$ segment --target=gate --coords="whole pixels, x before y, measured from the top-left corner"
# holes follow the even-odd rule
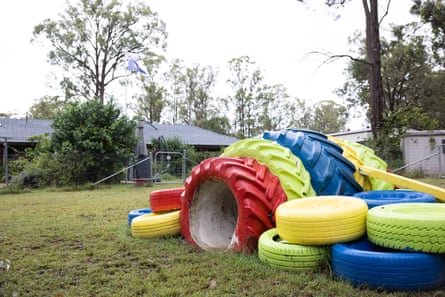
[[[179,152],[170,152],[160,151],[155,153],[154,157],[153,168],[153,182],[156,183],[181,183],[181,184],[185,181],[187,168],[186,163],[186,152],[181,153]]]

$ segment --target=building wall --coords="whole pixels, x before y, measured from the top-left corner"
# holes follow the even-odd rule
[[[444,160],[445,156],[442,144],[445,144],[445,131],[441,130],[435,131],[409,131],[402,141],[402,148],[405,166],[405,172],[410,172],[421,171],[425,174],[431,176],[438,175],[442,175],[444,170]]]

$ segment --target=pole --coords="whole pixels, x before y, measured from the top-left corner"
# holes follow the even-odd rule
[[[9,179],[8,156],[8,144],[6,136],[4,139],[4,144],[3,159],[3,163],[5,167],[5,185],[8,186],[9,184]]]
[[[182,168],[182,178],[183,182],[185,182],[186,176],[186,150],[183,150]]]

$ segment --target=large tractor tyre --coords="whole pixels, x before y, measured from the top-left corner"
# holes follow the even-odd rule
[[[275,227],[274,214],[275,210],[279,205],[287,200],[286,195],[281,186],[278,178],[270,172],[266,166],[262,165],[252,158],[241,158],[218,157],[207,159],[193,168],[191,174],[186,180],[181,209],[181,232],[186,241],[207,251],[236,251],[250,253],[256,250],[259,237],[264,231]]]
[[[129,212],[127,217],[128,221],[128,226],[131,226],[131,223],[133,219],[139,216],[146,214],[152,213],[152,209],[150,208],[144,208],[142,209],[138,209],[132,210]]]
[[[365,166],[377,169],[384,171],[387,171],[387,163],[376,155],[374,150],[366,146],[356,142],[344,140],[345,144],[349,145],[356,153],[357,155],[362,161]],[[369,179],[373,190],[394,190],[394,185],[386,181],[370,176]]]
[[[222,156],[231,157],[241,157],[254,158],[260,163],[266,165],[270,172],[279,178],[281,186],[285,192],[288,200],[299,198],[317,196],[311,184],[310,176],[300,159],[293,155],[290,150],[271,141],[260,139],[249,138],[238,141],[225,149]]]
[[[335,137],[329,136],[327,136],[329,140],[333,141],[343,149],[343,151],[342,155],[352,163],[355,167],[354,177],[356,181],[360,184],[364,191],[368,191],[372,190],[372,186],[369,177],[366,175],[361,174],[359,170],[360,166],[365,165],[354,150],[345,141]]]
[[[289,243],[283,240],[279,237],[277,229],[273,228],[266,231],[260,236],[258,243],[258,253],[259,259],[273,267],[296,271],[315,271],[324,268],[327,262],[328,249],[324,246],[307,246]]]
[[[134,219],[131,224],[131,232],[133,237],[138,238],[148,238],[168,236],[179,235],[181,227],[180,224],[180,210],[175,211],[168,212],[162,213],[153,213],[145,214]]]
[[[165,189],[154,191],[149,194],[149,200],[151,209],[155,212],[162,212],[176,210],[180,209],[181,207],[180,197],[184,190],[184,187],[178,187],[180,188]]]
[[[409,190],[379,190],[375,191],[372,191],[356,193],[352,196],[363,199],[368,205],[369,209],[373,208],[377,206],[388,204],[421,202],[430,203],[437,202],[435,197],[427,193]]]
[[[354,240],[363,236],[366,231],[366,217],[368,210],[366,203],[361,199],[348,196],[320,196],[315,199],[311,198],[306,198],[285,202],[278,207],[275,214],[276,218],[276,227],[281,238],[291,243],[306,245],[326,245]]]
[[[371,288],[381,288],[389,290],[402,290],[406,291],[421,290],[430,290],[438,287],[443,284],[445,272],[445,264],[443,255],[422,253],[404,252],[387,249],[377,246],[371,243],[366,239],[362,239],[354,242],[336,244],[331,247],[331,262],[332,270],[335,276],[350,283],[355,286],[367,286]]]
[[[318,135],[314,133],[309,133],[303,130],[283,130],[281,131],[268,131],[264,132],[262,137],[268,140],[275,141],[281,145],[291,150],[293,154],[299,158],[310,175],[312,185],[317,195],[350,195],[364,190],[354,178],[355,166],[341,154],[342,149],[338,145],[324,137]]]
[[[439,203],[401,203],[397,204],[389,204],[375,207],[369,210],[367,217],[367,234],[370,241],[377,245],[398,250],[413,251],[432,253],[445,253],[445,204]]]

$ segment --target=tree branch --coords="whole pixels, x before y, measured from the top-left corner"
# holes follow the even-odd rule
[[[309,52],[308,55],[313,54],[317,54],[322,55],[327,57],[321,64],[320,66],[331,63],[343,58],[348,58],[349,60],[361,63],[368,65],[370,65],[370,63],[369,62],[365,60],[360,58],[356,58],[349,55],[344,54],[340,54],[334,55],[330,53],[326,53],[315,51],[311,51],[313,52]]]
[[[389,9],[391,2],[391,0],[388,0],[385,12],[381,18],[380,19],[379,24],[380,26],[384,18],[388,15]]]

